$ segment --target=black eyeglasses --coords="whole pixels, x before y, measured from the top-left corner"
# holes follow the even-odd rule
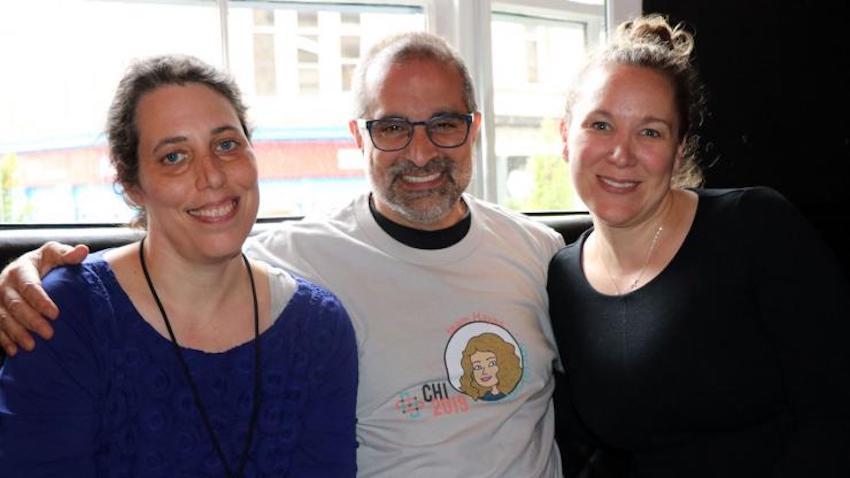
[[[420,125],[424,126],[427,136],[434,145],[444,148],[455,148],[464,144],[467,139],[474,114],[469,114],[445,114],[436,116],[426,121],[411,122],[405,119],[395,118],[375,119],[371,120],[357,119],[358,126],[364,127],[368,130],[372,143],[377,149],[387,152],[401,151],[411,143],[415,127]]]

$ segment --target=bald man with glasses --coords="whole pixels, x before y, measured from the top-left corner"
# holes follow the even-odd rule
[[[360,370],[357,411],[358,473],[359,477],[489,477],[560,478],[562,466],[554,439],[553,374],[557,353],[549,322],[546,283],[549,259],[564,245],[560,235],[546,227],[464,193],[472,176],[473,148],[481,123],[470,75],[457,53],[443,40],[427,33],[408,33],[388,38],[371,49],[355,74],[356,119],[349,121],[349,129],[367,161],[371,189],[328,218],[289,222],[248,242],[247,254],[285,268],[334,290],[350,313],[358,339]],[[58,255],[56,248],[49,254],[34,254],[18,260],[4,273],[1,285],[7,297],[13,287],[56,264],[38,258]],[[7,346],[10,338],[29,346],[19,321],[32,331],[48,325],[31,310],[1,322]]]

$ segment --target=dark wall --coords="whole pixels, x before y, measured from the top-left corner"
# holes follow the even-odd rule
[[[846,0],[805,1],[643,0],[643,11],[667,14],[672,21],[685,22],[696,34],[696,60],[708,88],[710,115],[703,128],[703,157],[708,187],[770,186],[780,191],[802,210],[829,243],[850,275],[850,182],[850,5]]]

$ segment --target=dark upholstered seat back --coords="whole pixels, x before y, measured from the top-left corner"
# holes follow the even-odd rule
[[[142,236],[140,231],[125,227],[98,226],[82,227],[65,226],[49,227],[34,227],[20,228],[13,226],[0,226],[0,264],[4,265],[24,253],[34,249],[51,240],[69,244],[87,244],[93,251],[125,244],[137,240]],[[549,225],[563,235],[567,243],[573,242],[580,234],[590,226],[590,219],[588,214],[560,214],[534,215],[533,219]],[[262,222],[255,225],[252,234],[273,228],[277,222]]]

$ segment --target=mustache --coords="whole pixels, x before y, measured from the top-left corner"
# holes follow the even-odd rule
[[[454,164],[449,158],[436,158],[431,160],[422,167],[418,166],[409,160],[402,160],[390,167],[387,171],[388,175],[395,177],[402,175],[416,174],[417,173],[426,175],[438,172],[446,172],[450,174],[454,171]]]

